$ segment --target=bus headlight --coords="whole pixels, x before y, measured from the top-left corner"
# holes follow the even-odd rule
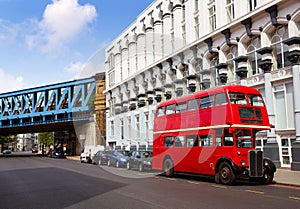
[[[244,160],[240,160],[242,161],[240,162],[242,166],[245,166],[245,161]]]

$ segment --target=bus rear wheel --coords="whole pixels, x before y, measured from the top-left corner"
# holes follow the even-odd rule
[[[173,176],[174,172],[174,169],[172,160],[169,158],[168,158],[164,160],[163,168],[164,174],[165,176],[169,177]]]
[[[234,183],[235,179],[236,178],[234,173],[231,167],[228,162],[225,162],[221,163],[221,164],[219,168],[219,179],[220,183],[228,185],[230,185]]]

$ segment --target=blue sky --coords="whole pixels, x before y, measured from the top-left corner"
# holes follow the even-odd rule
[[[104,51],[105,47],[133,22],[138,15],[151,4],[152,0],[119,0],[115,1],[105,0],[0,0],[0,93],[39,86],[71,80],[75,78],[89,77],[94,74],[95,68],[104,70]]]

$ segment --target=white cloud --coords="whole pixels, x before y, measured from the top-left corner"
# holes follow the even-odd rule
[[[2,69],[0,67],[0,93],[4,93],[13,91],[17,90],[24,89],[24,85],[25,86],[23,77],[19,76],[14,76],[10,74],[9,74]]]
[[[47,5],[43,15],[43,19],[38,23],[38,29],[33,35],[27,36],[27,43],[29,47],[34,48],[42,48],[46,52],[52,51],[58,48],[64,47],[64,46],[71,41],[86,28],[86,26],[90,23],[95,19],[97,15],[95,7],[89,4],[81,5],[78,4],[78,0],[52,0],[52,3]]]
[[[71,63],[67,66],[64,68],[64,72],[66,72],[70,75],[75,79],[78,79],[81,72],[85,64],[80,62],[75,62],[77,63]]]

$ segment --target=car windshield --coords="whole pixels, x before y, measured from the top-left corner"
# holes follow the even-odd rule
[[[117,150],[115,153],[115,155],[128,156],[129,155],[129,151],[123,150]]]

